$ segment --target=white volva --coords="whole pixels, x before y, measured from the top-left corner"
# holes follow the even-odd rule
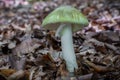
[[[76,58],[73,45],[72,32],[72,28],[70,24],[64,24],[66,25],[62,25],[64,26],[61,31],[60,35],[61,37],[61,43],[62,47],[63,57],[66,63],[67,68],[69,72],[74,72],[74,70],[78,68],[77,61],[76,63]]]

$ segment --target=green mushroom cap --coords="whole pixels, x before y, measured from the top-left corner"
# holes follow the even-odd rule
[[[43,21],[42,26],[47,29],[50,30],[56,30],[60,25],[61,24],[65,23],[73,25],[72,26],[72,28],[73,32],[77,31],[83,27],[83,26],[88,25],[88,21],[86,17],[81,13],[80,12],[80,11],[70,6],[62,6],[56,9],[47,16]]]

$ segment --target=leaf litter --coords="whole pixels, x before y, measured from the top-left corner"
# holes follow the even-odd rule
[[[8,0],[3,0],[1,1],[0,2],[0,80],[56,80],[119,80],[120,78],[120,68],[119,70],[120,64],[120,5],[120,1],[118,0],[115,1],[111,0],[71,0],[67,1],[63,0],[51,0],[47,1],[45,0],[32,1],[28,2],[27,0],[21,0],[17,1],[13,4],[14,0],[6,1]],[[88,17],[89,21],[89,25],[85,27],[85,28],[78,32],[73,34],[74,48],[76,53],[77,61],[79,68],[75,72],[75,77],[70,77],[68,76],[68,72],[65,65],[65,62],[62,57],[61,46],[61,40],[55,37],[55,32],[53,31],[44,30],[41,25],[42,21],[47,14],[48,14],[57,7],[64,4],[65,5],[71,5],[75,7],[81,11]]]

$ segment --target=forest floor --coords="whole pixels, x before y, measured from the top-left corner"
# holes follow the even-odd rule
[[[0,2],[0,80],[120,80],[120,1],[118,0],[48,0],[28,2],[26,0],[25,4],[19,5],[6,2],[4,6],[4,0]],[[66,68],[65,62],[61,57],[62,54],[61,49],[61,43],[60,39],[56,38],[55,35],[55,31],[49,31],[44,29],[41,24],[43,20],[48,14],[61,5],[69,5],[73,6],[79,10],[88,18],[89,22],[89,24],[79,31],[73,34],[74,47],[76,55],[78,66],[78,70],[75,71],[75,77],[69,77],[68,74],[69,74]]]

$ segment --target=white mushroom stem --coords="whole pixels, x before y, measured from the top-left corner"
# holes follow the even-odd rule
[[[72,32],[72,28],[70,24],[66,24],[59,26],[63,28],[61,29],[62,28],[58,29],[62,31],[60,31],[61,41],[63,55],[63,59],[65,60],[67,68],[69,72],[74,72],[74,70],[78,68],[77,61],[76,63],[76,58],[73,45]]]

